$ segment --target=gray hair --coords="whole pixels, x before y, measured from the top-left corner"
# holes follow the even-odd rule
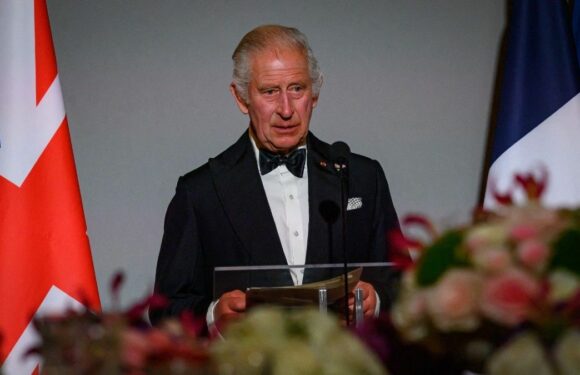
[[[307,60],[309,69],[309,74],[312,81],[312,86],[313,94],[316,98],[319,94],[323,79],[318,63],[310,47],[306,37],[302,32],[295,28],[278,25],[262,25],[252,30],[245,35],[239,43],[234,52],[232,58],[234,64],[233,73],[233,82],[237,92],[246,103],[248,102],[248,87],[251,77],[251,60],[252,54],[263,51],[276,46],[300,50],[305,56]]]

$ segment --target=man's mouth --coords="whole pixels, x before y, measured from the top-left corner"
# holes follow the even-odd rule
[[[277,132],[279,134],[291,134],[295,133],[296,129],[298,129],[298,126],[296,125],[290,125],[286,126],[275,126],[273,127],[276,133]]]

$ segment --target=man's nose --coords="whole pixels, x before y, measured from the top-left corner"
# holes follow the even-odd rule
[[[281,118],[286,119],[288,119],[292,117],[294,109],[293,110],[293,105],[292,101],[289,97],[288,93],[284,92],[283,91],[279,97],[278,103],[277,112]]]

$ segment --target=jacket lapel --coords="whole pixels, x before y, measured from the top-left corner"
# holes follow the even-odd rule
[[[209,164],[219,198],[235,232],[248,255],[251,265],[265,265],[286,264],[286,260],[260,177],[254,152],[247,131],[235,144],[215,159],[210,159]]]

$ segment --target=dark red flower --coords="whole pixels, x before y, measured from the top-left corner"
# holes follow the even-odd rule
[[[523,188],[526,193],[527,198],[531,201],[538,201],[542,196],[547,186],[548,180],[548,172],[546,167],[542,165],[539,168],[540,172],[540,176],[536,177],[533,173],[516,174],[515,179],[518,184]]]
[[[197,317],[190,311],[183,311],[180,315],[180,321],[186,333],[191,336],[195,337],[199,336],[204,328],[205,321],[205,317]]]
[[[405,216],[403,220],[403,226],[415,226],[419,227],[426,233],[430,236],[431,240],[435,240],[438,236],[438,234],[434,226],[429,219],[422,215],[418,214],[410,214]]]
[[[488,180],[489,187],[491,194],[497,203],[501,205],[513,205],[513,185],[505,192],[500,192],[497,187],[495,179],[491,175]]]
[[[491,176],[489,178],[489,186],[491,194],[498,203],[502,205],[512,205],[514,201],[513,196],[515,189],[519,188],[523,189],[526,196],[529,201],[539,201],[544,193],[548,183],[548,169],[543,165],[539,165],[537,169],[539,173],[528,172],[526,173],[517,173],[514,175],[512,185],[504,192],[500,192],[497,187],[495,179]]]
[[[388,260],[393,263],[397,269],[404,270],[411,268],[414,264],[414,263],[410,254],[410,250],[422,248],[422,244],[406,237],[399,228],[387,233],[387,242],[390,244],[388,256]]]
[[[123,271],[117,271],[113,276],[111,280],[110,286],[112,302],[114,310],[118,310],[119,308],[120,294],[120,289],[123,283],[125,278],[124,273]]]

